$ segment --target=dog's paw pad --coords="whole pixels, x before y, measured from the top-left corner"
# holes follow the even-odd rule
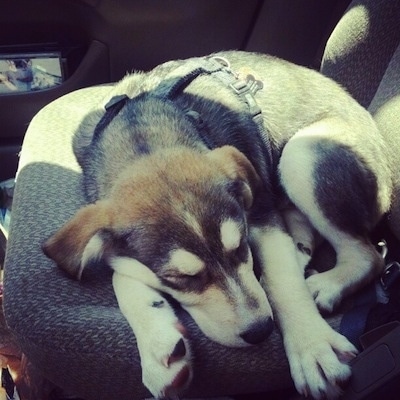
[[[303,253],[309,257],[313,256],[312,255],[312,253],[311,248],[307,247],[307,246],[300,242],[299,241],[296,245],[298,250],[302,253]]]
[[[169,356],[164,357],[163,362],[164,365],[168,368],[171,364],[180,360],[185,356],[187,352],[185,343],[183,339],[181,338],[177,343]]]
[[[177,374],[170,385],[164,388],[162,392],[163,394],[163,398],[172,399],[179,399],[178,394],[182,389],[183,388],[187,385],[191,378],[191,371],[189,367],[188,366],[184,366]]]
[[[297,249],[296,253],[296,257],[299,265],[302,270],[305,270],[310,261],[312,256],[312,252],[311,248],[300,242],[299,241],[296,245]]]
[[[343,363],[348,363],[354,359],[357,355],[357,352],[355,351],[348,350],[344,351],[338,351],[337,354],[339,360]]]
[[[180,322],[176,320],[174,322],[163,327],[161,336],[160,331],[151,339],[152,334],[149,332],[146,338],[146,342],[141,342],[140,350],[142,366],[142,378],[144,384],[156,398],[174,398],[177,394],[188,386],[191,380],[192,373],[190,347],[187,338],[187,334],[186,330]]]

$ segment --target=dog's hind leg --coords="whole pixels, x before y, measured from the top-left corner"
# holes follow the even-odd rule
[[[341,144],[332,133],[336,126],[331,120],[317,122],[311,127],[299,132],[290,139],[283,150],[279,166],[280,179],[290,199],[307,217],[312,224],[333,246],[337,255],[337,263],[334,269],[310,276],[307,281],[310,290],[320,310],[331,311],[347,295],[374,278],[383,269],[383,261],[369,239],[368,234],[377,222],[381,214],[378,196],[378,183],[375,175],[348,145]],[[339,129],[347,128],[339,124]]]

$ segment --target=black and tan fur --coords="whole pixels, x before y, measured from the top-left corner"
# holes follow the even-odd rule
[[[136,335],[141,356],[144,382],[156,398],[171,395],[189,383],[191,378],[190,347],[183,328],[159,293],[164,292],[175,298],[192,316],[207,337],[230,346],[243,346],[263,341],[272,330],[272,311],[281,329],[293,379],[299,392],[316,397],[336,397],[340,391],[338,383],[349,378],[350,369],[346,362],[356,353],[354,347],[323,320],[317,309],[331,311],[348,295],[376,277],[382,269],[382,260],[369,239],[369,233],[390,206],[392,187],[390,168],[385,159],[385,144],[370,115],[338,85],[316,72],[267,56],[241,52],[225,52],[217,55],[229,61],[231,70],[238,75],[251,72],[264,86],[253,96],[261,110],[270,149],[260,136],[247,104],[239,99],[232,89],[210,74],[199,75],[169,101],[153,94],[187,61],[171,61],[148,72],[128,75],[112,89],[107,100],[126,94],[130,99],[100,131],[96,126],[105,111],[100,107],[75,138],[74,151],[83,170],[85,192],[90,203],[44,244],[45,253],[73,275],[80,277],[85,266],[94,259],[105,259],[114,270],[114,287],[120,307]],[[304,279],[304,269],[315,247],[315,231],[327,239],[337,252],[337,266],[332,270]],[[253,256],[261,263],[261,280],[257,279],[253,270]],[[156,347],[153,340],[161,329],[167,332]]]

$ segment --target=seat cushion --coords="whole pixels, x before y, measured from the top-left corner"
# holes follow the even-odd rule
[[[119,310],[111,283],[112,271],[105,265],[87,268],[81,282],[70,279],[41,252],[41,244],[70,218],[85,202],[81,185],[81,172],[72,151],[72,138],[82,122],[93,115],[93,107],[98,104],[111,88],[106,86],[82,89],[68,94],[45,107],[31,122],[24,141],[17,178],[5,271],[4,304],[6,318],[23,351],[31,361],[46,377],[59,386],[88,400],[143,398],[149,394],[141,382],[140,361],[134,335]],[[186,313],[179,310],[179,316],[188,328],[193,351],[194,381],[187,395],[208,396],[265,391],[291,387],[291,381],[287,362],[279,333],[275,330],[269,339],[261,345],[238,349],[228,348],[212,342],[205,337]],[[338,322],[336,317],[330,321],[335,327]]]

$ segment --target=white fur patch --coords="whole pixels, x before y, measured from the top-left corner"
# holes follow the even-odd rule
[[[314,190],[314,184],[315,180],[313,174],[317,156],[313,148],[314,143],[320,138],[317,127],[314,126],[315,132],[311,127],[303,134],[298,133],[290,139],[284,148],[282,154],[279,164],[280,177],[284,187],[293,203],[310,219],[312,224],[321,218],[321,213],[318,206],[315,201]]]
[[[241,234],[238,224],[234,221],[230,219],[226,219],[228,220],[223,221],[220,228],[221,241],[226,252],[228,252],[236,249],[240,246]]]
[[[155,274],[146,266],[137,260],[132,258],[126,257],[110,257],[109,263],[113,270],[119,274],[134,279],[143,283],[151,287],[156,289],[160,289],[161,285],[159,280]]]
[[[193,276],[195,275],[204,269],[204,263],[199,257],[192,253],[186,250],[182,249],[177,249],[170,252],[170,256],[169,263],[171,267],[176,268],[180,272],[184,274]]]
[[[98,260],[102,256],[103,250],[103,242],[100,236],[97,234],[90,239],[85,248],[83,252],[81,260],[81,264],[78,273],[78,279],[80,279],[82,274],[83,270],[86,266],[91,260]]]
[[[179,210],[181,217],[185,222],[186,224],[192,228],[193,232],[195,232],[199,237],[203,237],[203,231],[201,226],[199,223],[198,219],[191,213],[185,210]]]
[[[264,227],[252,228],[252,236],[261,258],[263,271],[262,281],[266,288],[275,305],[275,310],[278,314],[282,312],[285,317],[280,324],[285,325],[288,321],[292,323],[292,319],[297,319],[297,307],[306,310],[310,310],[311,314],[316,311],[313,300],[309,292],[304,279],[304,273],[299,267],[296,255],[296,249],[292,237],[286,232],[278,228]]]

